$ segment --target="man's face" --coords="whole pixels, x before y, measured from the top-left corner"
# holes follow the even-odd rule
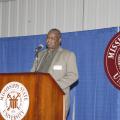
[[[46,42],[47,44],[48,49],[55,49],[59,47],[60,43],[60,39],[57,33],[53,32],[49,33],[48,33]]]

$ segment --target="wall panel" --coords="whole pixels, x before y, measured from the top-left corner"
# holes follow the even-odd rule
[[[120,1],[118,0],[0,0],[0,36],[18,36],[27,35],[42,34],[47,33],[50,28],[54,28],[55,27],[59,28],[62,32],[66,32],[77,31],[93,29],[103,28],[115,26],[119,26],[120,22],[120,15],[119,13],[120,9],[119,4],[120,6]]]

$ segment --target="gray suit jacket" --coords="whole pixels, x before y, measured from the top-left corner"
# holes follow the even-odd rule
[[[69,109],[69,93],[70,87],[78,78],[78,72],[76,62],[76,58],[74,53],[64,49],[60,47],[59,47],[57,52],[53,59],[51,66],[49,68],[48,73],[50,73],[53,78],[54,78],[58,85],[62,88],[66,95],[65,97],[66,99],[66,115]],[[42,59],[46,53],[46,50],[39,52],[38,57],[39,65],[38,63],[37,69],[39,69],[39,66],[42,60]],[[32,67],[32,72],[34,72],[35,71],[36,61],[34,61],[33,68]]]

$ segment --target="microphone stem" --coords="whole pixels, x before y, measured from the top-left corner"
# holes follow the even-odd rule
[[[35,68],[35,72],[37,72],[38,64],[38,52],[36,52],[35,57],[36,61]]]

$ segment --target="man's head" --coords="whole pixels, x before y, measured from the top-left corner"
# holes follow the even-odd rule
[[[53,50],[59,47],[60,46],[61,38],[61,32],[57,29],[52,29],[48,32],[47,36],[47,40],[46,41],[48,49]]]

